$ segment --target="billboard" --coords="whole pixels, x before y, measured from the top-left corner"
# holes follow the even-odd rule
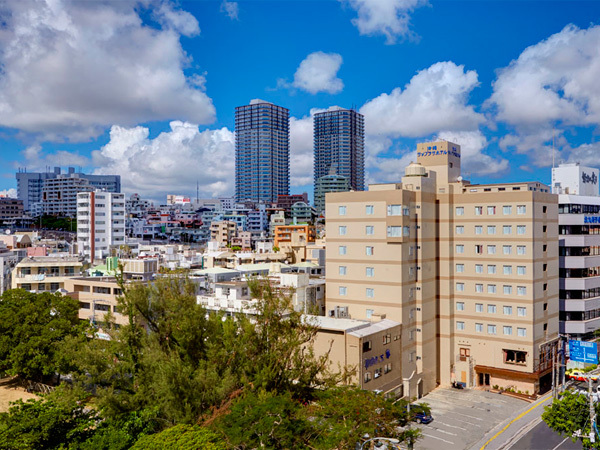
[[[569,340],[569,353],[571,361],[576,361],[585,363],[598,364],[598,355],[597,344],[594,342],[589,342],[573,340]]]

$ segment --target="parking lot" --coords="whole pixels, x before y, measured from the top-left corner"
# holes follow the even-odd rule
[[[421,450],[437,450],[441,448],[445,450],[463,450],[469,448],[475,443],[483,438],[485,434],[497,425],[526,409],[530,404],[525,401],[502,395],[476,390],[458,390],[450,388],[438,388],[418,401],[429,404],[434,421],[427,425],[419,425],[424,437],[416,444],[415,448]]]

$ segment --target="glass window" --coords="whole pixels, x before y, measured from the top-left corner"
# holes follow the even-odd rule
[[[524,286],[518,286],[517,289],[517,293],[519,296],[523,296],[526,295],[526,287]]]
[[[370,246],[366,246],[366,255],[368,256],[372,256],[374,253],[374,247]]]
[[[405,206],[405,207],[402,208],[403,212],[404,217],[405,216],[409,216],[410,214],[410,208]]]
[[[372,309],[366,309],[366,317],[367,319],[371,319],[374,313],[374,310]]]
[[[459,311],[464,311],[464,304],[465,306],[464,302],[456,302],[456,310]]]
[[[489,265],[488,264],[487,269],[488,274],[496,274],[496,265]]]
[[[512,335],[512,326],[503,326],[503,331],[504,335]]]
[[[366,267],[366,276],[369,277],[373,277],[374,275],[374,268],[372,267]]]
[[[475,285],[475,291],[478,293],[483,293],[483,284],[479,284],[479,283]]]
[[[390,237],[401,237],[402,235],[402,227],[400,226],[388,226],[387,229],[387,236]]]
[[[526,246],[522,245],[518,245],[520,246],[517,246],[517,254],[520,255],[525,255],[526,253]]]
[[[488,334],[495,335],[496,333],[496,325],[492,325],[488,324],[487,329]]]
[[[403,235],[406,236],[404,237],[409,236],[410,232],[410,227],[408,226],[403,226]]]
[[[510,285],[504,285],[503,288],[503,293],[506,295],[511,295],[512,293],[512,286]]]
[[[347,227],[345,226],[339,226],[339,235],[346,235],[347,229]]]
[[[366,288],[366,297],[369,298],[373,298],[374,296],[374,289],[372,288]]]
[[[520,337],[526,337],[526,328],[517,327],[517,335]]]
[[[512,250],[512,246],[510,245],[503,245],[503,254],[506,255],[510,255]]]
[[[347,249],[347,247],[345,246],[339,246],[338,251],[339,249],[339,255],[346,255]]]
[[[475,326],[475,331],[477,332],[481,332],[479,333],[483,332],[483,324],[481,323],[476,323]]]
[[[397,216],[402,214],[402,205],[388,205],[387,208],[388,216]]]
[[[475,215],[482,215],[483,213],[483,207],[481,206],[475,206]]]
[[[475,272],[477,273],[481,273],[479,274],[483,273],[483,265],[481,264],[476,264],[475,267]]]
[[[526,234],[526,226],[524,225],[518,225],[517,228],[517,233],[518,235],[522,235]]]
[[[511,275],[512,273],[512,266],[508,265],[504,265],[503,268],[503,274],[506,275]]]
[[[464,245],[458,244],[455,246],[456,252],[457,254],[461,254],[464,253]]]
[[[475,226],[475,234],[477,235],[481,235],[483,231],[483,227],[481,226]]]
[[[526,275],[526,266],[517,266],[517,275]]]
[[[525,215],[526,213],[526,205],[518,205],[517,208],[517,214],[521,215]]]
[[[365,229],[366,235],[373,235],[374,233],[374,227],[372,226],[366,226]]]
[[[504,225],[503,228],[503,234],[506,235],[510,235],[512,232],[512,226],[510,225]]]
[[[524,307],[517,307],[517,315],[521,317],[525,317],[526,315],[526,308]]]
[[[483,245],[475,245],[475,253],[478,254],[483,254]]]
[[[347,267],[345,266],[339,266],[339,275],[346,275],[347,273]]]
[[[455,229],[455,233],[458,234],[464,234],[464,226],[460,225],[462,226],[456,226]]]
[[[483,312],[483,304],[479,303],[476,303],[475,308],[476,312],[481,313]]]
[[[487,214],[490,215],[495,215],[496,211],[496,207],[494,206],[488,206],[487,209]]]
[[[456,264],[455,268],[455,272],[458,273],[463,273],[464,271],[464,264]]]
[[[496,294],[496,286],[497,285],[489,284],[487,286],[487,293],[490,294]]]
[[[457,321],[456,324],[456,329],[459,331],[461,331],[465,329],[465,323],[462,321]]]
[[[343,286],[339,286],[339,295],[341,296],[345,296],[347,293],[347,287]]]
[[[503,206],[503,214],[506,215],[510,215],[512,212],[512,206]]]
[[[496,233],[496,226],[492,225],[488,225],[487,228],[487,234],[491,235],[495,235]]]
[[[496,246],[494,245],[488,245],[487,248],[487,253],[490,254],[496,254]]]
[[[373,215],[374,213],[374,206],[372,205],[366,205],[365,210],[366,208],[366,215]]]
[[[464,215],[464,207],[456,207],[455,210],[457,216],[461,216]]]
[[[339,206],[338,208],[338,212],[340,216],[342,216],[346,215],[346,206]]]
[[[464,290],[464,283],[458,282],[456,284],[456,291],[461,292],[465,291]]]
[[[495,314],[497,311],[496,305],[490,304],[488,304],[487,311],[490,314]]]
[[[512,306],[503,306],[503,311],[504,315],[512,315]]]

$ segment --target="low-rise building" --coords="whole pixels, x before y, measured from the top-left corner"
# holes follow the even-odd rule
[[[216,221],[211,223],[211,240],[218,242],[221,246],[225,247],[231,244],[232,239],[234,238],[237,232],[237,226],[235,222],[231,221]]]
[[[118,299],[122,294],[122,290],[115,277],[74,277],[65,280],[64,287],[69,296],[79,301],[79,319],[89,321],[94,324],[100,324],[106,320],[105,316],[110,312],[116,325],[124,325],[128,323],[128,317],[120,314],[118,307]]]
[[[274,246],[279,248],[281,252],[289,254],[294,263],[306,261],[307,257],[307,245],[316,241],[316,231],[314,226],[305,224],[303,225],[291,225],[275,227]]]
[[[17,218],[21,218],[24,214],[23,200],[12,198],[4,197],[0,197],[0,221],[8,220]]]
[[[20,261],[13,270],[11,286],[14,289],[20,288],[28,291],[43,292],[47,291],[51,292],[55,292],[64,288],[65,281],[70,278],[81,275],[82,263],[78,257],[69,256],[63,255],[54,254],[47,256],[27,257]]]

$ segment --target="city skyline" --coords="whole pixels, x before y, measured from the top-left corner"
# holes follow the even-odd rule
[[[85,173],[122,175],[123,192],[156,200],[173,191],[194,197],[198,181],[201,197],[234,195],[234,107],[259,98],[290,109],[290,192],[312,192],[313,115],[334,107],[353,108],[365,116],[365,183],[398,181],[407,163],[416,159],[416,143],[442,138],[459,143],[471,162],[462,169],[472,182],[534,179],[549,184],[554,143],[556,164],[565,161],[597,166],[598,94],[593,82],[600,77],[595,49],[600,41],[599,6],[596,2],[504,2],[404,1],[282,2],[181,2],[179,6],[166,2],[59,2],[52,8],[44,0],[9,3],[4,10],[3,63],[0,127],[2,134],[0,192],[16,189],[14,174],[20,166],[31,172],[50,166],[80,166]],[[102,21],[90,24],[89,17],[103,17]],[[34,8],[38,21],[29,23]]]

